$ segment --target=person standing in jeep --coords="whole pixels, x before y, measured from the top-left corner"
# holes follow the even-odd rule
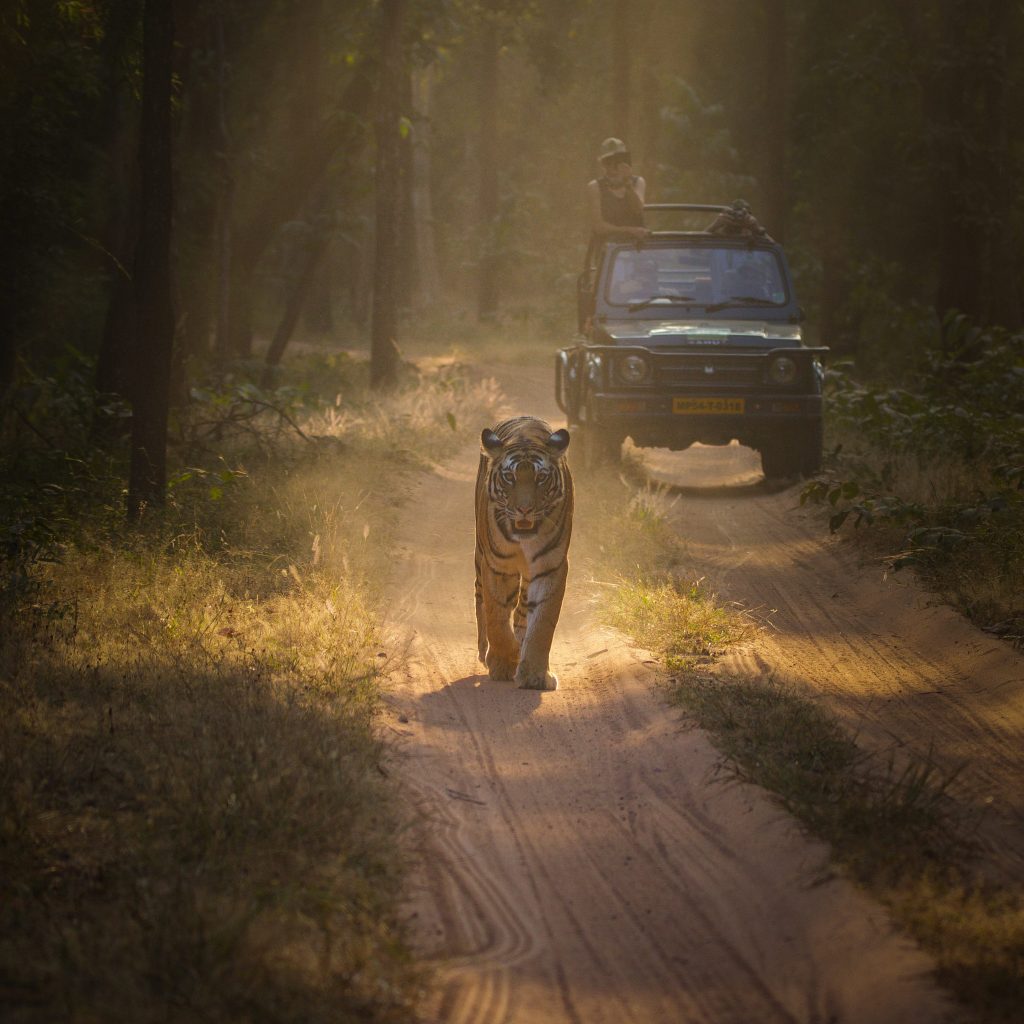
[[[624,142],[616,138],[607,138],[601,145],[598,158],[602,174],[587,185],[588,202],[592,240],[611,238],[645,238],[649,233],[644,224],[643,210],[646,184],[643,178],[633,173],[629,151]]]

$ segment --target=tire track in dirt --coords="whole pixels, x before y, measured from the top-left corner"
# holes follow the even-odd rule
[[[752,650],[725,658],[722,670],[774,677],[826,702],[865,743],[878,750],[912,753],[916,760],[932,759],[946,774],[957,773],[951,790],[980,823],[978,834],[987,867],[1006,877],[1024,877],[1024,655],[986,635],[920,587],[909,572],[886,577],[882,565],[865,563],[855,546],[839,538],[829,538],[815,513],[798,509],[798,488],[772,494],[756,488],[729,493],[714,487],[720,477],[749,477],[757,456],[735,445],[729,449],[642,453],[651,478],[681,487],[672,517],[696,569],[712,578],[721,596],[770,612],[770,628]]]
[[[683,725],[657,694],[657,673],[617,635],[594,621],[587,585],[573,574],[551,660],[563,684],[555,693],[528,692],[484,678],[476,661],[472,585],[474,448],[424,479],[411,497],[400,532],[392,605],[395,632],[408,639],[409,658],[389,688],[387,721],[401,736],[399,767],[424,821],[423,863],[409,911],[421,954],[437,963],[439,980],[428,1013],[446,1024],[649,1024],[653,1022],[868,1024],[940,1021],[947,1005],[926,976],[931,964],[912,944],[894,934],[882,910],[827,871],[827,850],[803,837],[792,821],[758,790],[717,776],[719,758],[702,733]],[[547,393],[546,375],[519,371],[520,396]],[[515,410],[552,414],[534,398]]]

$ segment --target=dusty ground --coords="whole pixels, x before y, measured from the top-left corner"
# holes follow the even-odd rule
[[[542,695],[487,680],[476,661],[472,593],[472,496],[477,456],[473,448],[423,481],[404,518],[393,594],[395,627],[410,639],[410,665],[392,684],[388,722],[401,739],[402,771],[428,822],[424,871],[411,913],[422,952],[437,961],[439,982],[429,1013],[447,1024],[651,1022],[916,1022],[944,1020],[949,1008],[928,978],[929,959],[893,931],[882,909],[827,870],[826,857],[762,791],[716,777],[718,758],[703,734],[682,724],[657,694],[654,664],[594,620],[585,579],[572,581],[552,653],[562,688]],[[806,517],[792,514],[798,491],[766,492],[751,453],[736,447],[649,456],[650,469],[683,488],[674,513],[694,559],[726,595],[771,613],[772,628],[754,650],[733,657],[735,670],[781,675],[820,694],[875,742],[901,742],[951,762],[970,754],[960,790],[989,809],[986,827],[994,855],[1012,866],[1019,848],[1021,760],[1015,747],[1024,719],[1024,659],[969,627],[947,609],[933,608],[907,580],[887,581]],[[558,419],[549,397],[547,373],[508,369],[500,375],[515,410]]]

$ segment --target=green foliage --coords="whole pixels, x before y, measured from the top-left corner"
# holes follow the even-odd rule
[[[39,376],[24,366],[18,385],[12,390],[0,424],[0,630],[26,608],[47,619],[60,611],[61,603],[48,603],[40,592],[38,571],[41,566],[60,562],[65,544],[81,536],[92,522],[114,520],[123,485],[124,452],[102,450],[89,440],[96,397],[91,385],[92,365],[74,349],[68,349],[52,376]],[[102,414],[116,421],[125,411],[116,399],[103,399]]]
[[[720,203],[738,197],[756,197],[757,180],[745,169],[731,132],[727,112],[721,103],[708,103],[693,85],[677,76],[667,86],[667,103],[660,110],[661,132],[658,142],[659,163],[658,174],[661,185],[660,201]],[[698,230],[706,226],[707,217],[695,226]]]
[[[949,319],[940,342],[923,353],[911,387],[874,387],[855,380],[849,365],[832,366],[827,375],[829,430],[841,442],[832,456],[830,473],[806,485],[800,502],[830,506],[829,525],[834,532],[849,523],[886,529],[896,537],[887,559],[894,571],[911,565],[985,626],[1014,639],[1024,635],[1024,613],[1015,582],[1024,566],[1024,335],[997,328],[980,330],[962,316]]]

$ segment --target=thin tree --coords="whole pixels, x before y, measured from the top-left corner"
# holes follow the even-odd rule
[[[481,242],[478,300],[478,318],[482,320],[492,319],[498,312],[500,260],[497,235],[499,212],[498,166],[497,146],[498,122],[500,41],[498,28],[493,17],[487,17],[482,26],[478,88],[479,146],[479,219]]]
[[[328,186],[325,182],[318,191],[312,202],[309,217],[309,237],[297,261],[298,269],[280,321],[266,353],[262,382],[266,387],[272,382],[274,370],[280,363],[310,292],[316,273],[323,263],[332,236],[334,216],[328,201]]]
[[[232,232],[235,198],[235,179],[230,154],[231,142],[227,113],[228,67],[225,34],[223,0],[217,0],[214,12],[214,21],[216,64],[216,103],[217,163],[219,174],[216,224],[217,308],[214,351],[218,362],[222,364],[227,361],[230,353],[232,260]]]
[[[623,0],[613,0],[611,15],[610,54],[612,95],[611,99],[612,121],[612,134],[629,141],[630,134],[631,80],[631,43],[630,26],[636,15],[634,5]]]
[[[371,384],[376,387],[388,386],[396,382],[401,353],[396,345],[399,256],[398,226],[402,186],[401,177],[400,126],[403,79],[403,60],[401,40],[405,0],[381,0],[380,47],[381,58],[375,122],[376,152],[375,196],[376,235],[371,332]]]
[[[429,307],[437,303],[440,293],[440,285],[430,184],[431,176],[431,104],[434,73],[433,64],[414,72],[412,78],[412,99],[414,118],[412,133],[413,165],[412,197],[413,215],[415,221],[416,257],[418,268],[416,303],[418,307]]]
[[[761,38],[760,60],[763,68],[762,119],[763,144],[761,162],[762,195],[764,206],[761,216],[771,234],[779,241],[784,241],[788,204],[787,144],[789,129],[788,37],[786,0],[762,0],[763,34]]]
[[[127,510],[130,519],[137,520],[147,505],[163,505],[166,491],[166,449],[174,328],[170,262],[172,219],[172,113],[171,102],[174,26],[171,0],[146,0],[143,17],[143,74],[139,153],[141,182],[139,228],[134,268],[136,328],[133,363],[134,370],[132,431]]]

